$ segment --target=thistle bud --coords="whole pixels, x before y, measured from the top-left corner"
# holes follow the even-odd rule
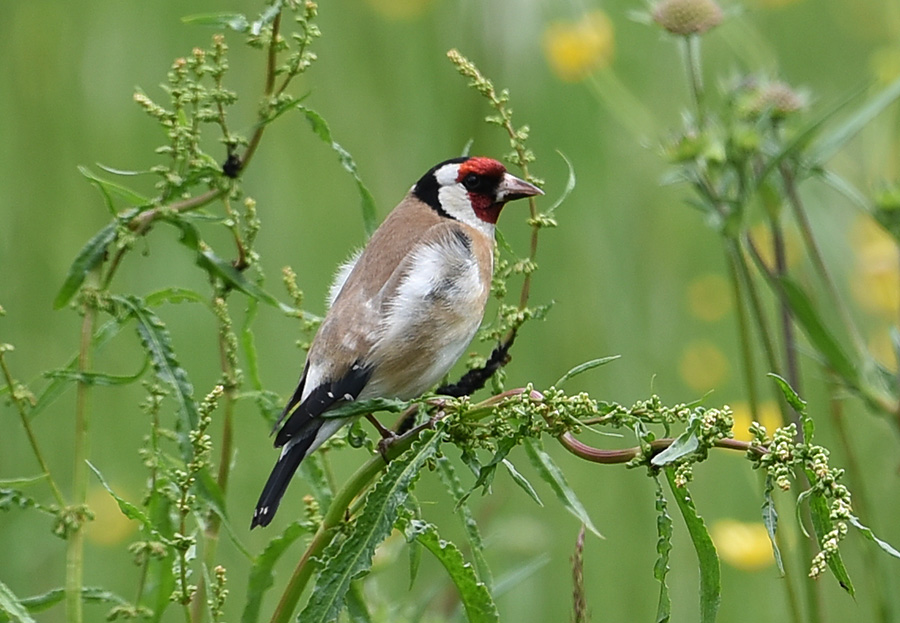
[[[722,9],[712,0],[663,0],[653,8],[652,17],[654,21],[672,34],[684,36],[695,34],[702,34],[716,26],[722,21],[723,15]]]

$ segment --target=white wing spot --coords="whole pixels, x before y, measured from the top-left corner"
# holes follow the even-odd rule
[[[343,397],[343,399],[347,401],[351,401],[354,399],[352,395],[348,393],[345,393]]]
[[[327,393],[328,398],[334,399],[334,395],[333,392],[329,391]]]

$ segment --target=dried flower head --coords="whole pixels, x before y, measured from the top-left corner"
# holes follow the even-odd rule
[[[704,33],[721,23],[723,16],[722,8],[712,0],[663,0],[653,8],[652,17],[654,21],[672,34],[684,36]]]

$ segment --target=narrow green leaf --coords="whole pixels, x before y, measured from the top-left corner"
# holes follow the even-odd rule
[[[527,493],[532,500],[540,506],[543,507],[544,505],[536,491],[529,481],[521,474],[509,460],[504,458],[502,462],[506,468],[515,483]]]
[[[550,486],[567,511],[574,516],[599,538],[604,538],[594,525],[584,507],[568,483],[563,473],[551,458],[544,450],[539,440],[526,439],[523,444],[533,465],[540,475]]]
[[[263,391],[263,386],[259,370],[257,350],[255,343],[255,338],[252,327],[258,313],[259,306],[257,300],[253,298],[248,298],[245,318],[240,333],[241,345],[246,363],[246,372],[251,385],[256,391]]]
[[[67,369],[58,369],[45,372],[44,376],[52,380],[61,380],[70,383],[81,383],[93,386],[117,386],[130,384],[138,381],[146,371],[149,366],[149,358],[145,357],[141,369],[136,373],[132,375],[115,375],[106,373],[94,372],[81,372],[77,370]]]
[[[221,12],[223,13],[211,13],[190,15],[182,17],[182,22],[189,25],[195,25],[229,29],[241,33],[247,33],[250,29],[250,22],[244,15],[237,13]]]
[[[457,589],[466,612],[468,623],[494,623],[499,621],[499,614],[490,593],[484,584],[478,580],[471,564],[465,561],[459,549],[452,543],[444,540],[439,537],[436,527],[432,524],[427,524],[419,530],[417,539],[428,551],[432,553],[444,567]]]
[[[326,513],[333,500],[333,491],[325,470],[324,465],[325,458],[322,453],[314,453],[304,459],[299,468],[304,482],[310,487],[313,496],[318,504],[323,514]]]
[[[352,581],[366,574],[370,569],[375,549],[390,533],[409,491],[420,474],[425,464],[435,456],[444,436],[441,428],[435,431],[425,431],[420,438],[409,450],[390,462],[385,473],[368,493],[363,508],[349,531],[346,539],[333,541],[322,554],[323,566],[311,596],[299,619],[307,623],[328,623],[336,619],[344,603],[344,599]]]
[[[29,477],[25,477],[6,479],[0,479],[0,487],[26,487],[45,480],[48,477],[44,474],[38,474],[40,475]]]
[[[250,297],[257,299],[286,313],[294,313],[296,309],[281,302],[250,280],[230,263],[217,255],[201,240],[199,231],[194,225],[184,218],[174,216],[163,219],[178,228],[182,234],[179,242],[195,253],[195,263],[212,277],[220,280]]]
[[[665,474],[671,491],[676,501],[683,518],[698,557],[700,573],[700,623],[713,623],[716,619],[721,597],[720,565],[715,546],[711,538],[704,522],[698,514],[686,487],[678,487],[675,482],[675,470],[671,466],[665,468]]]
[[[467,537],[478,572],[479,579],[491,590],[493,583],[493,576],[490,568],[483,554],[485,546],[476,521],[466,501],[467,494],[462,485],[451,462],[445,457],[441,457],[437,462],[441,479],[455,503],[456,512],[461,519],[465,528]]]
[[[167,328],[161,319],[138,297],[132,295],[126,296],[116,296],[112,298],[124,307],[136,321],[138,335],[149,357],[159,380],[171,388],[181,414],[181,446],[183,458],[190,460],[192,456],[192,450],[187,435],[187,431],[193,430],[199,422],[199,414],[196,403],[193,398],[193,388],[188,378],[187,372],[181,366],[175,354]]]
[[[130,206],[139,207],[144,207],[152,204],[152,200],[123,185],[101,178],[84,166],[79,166],[78,169],[81,174],[93,183],[106,195],[110,197],[115,195],[126,201]],[[110,209],[114,209],[111,204]],[[129,218],[135,214],[130,214]]]
[[[409,406],[409,402],[397,399],[379,398],[348,402],[336,408],[323,413],[322,416],[326,418],[339,418],[350,417],[383,411],[396,413],[404,410]]]
[[[31,614],[44,611],[63,601],[65,597],[65,588],[56,588],[41,594],[23,598],[18,602]],[[86,602],[103,603],[108,603],[120,605],[127,605],[126,600],[112,592],[105,589],[94,587],[82,587],[82,600]],[[0,623],[5,623],[10,620],[5,612],[0,612]]]
[[[92,237],[81,249],[70,267],[66,278],[55,298],[53,304],[54,309],[59,309],[65,306],[72,298],[82,285],[88,273],[101,263],[105,258],[108,246],[115,240],[117,233],[117,222],[113,220]]]
[[[852,138],[856,135],[877,116],[900,97],[900,79],[897,79],[876,95],[870,98],[854,113],[840,125],[818,141],[812,150],[812,158],[814,162],[823,163],[827,160]]]
[[[475,482],[463,498],[464,502],[477,488],[482,488],[485,495],[492,485],[497,468],[509,453],[518,443],[516,436],[508,436],[497,442],[497,447],[493,456],[489,462],[478,467],[477,477]]]
[[[345,603],[350,623],[373,623],[373,620],[366,604],[366,600],[362,588],[362,582],[352,582],[345,598]]]
[[[656,623],[667,623],[671,616],[671,600],[667,583],[667,576],[669,569],[669,556],[672,548],[673,528],[673,521],[667,510],[667,504],[658,475],[654,475],[656,486],[655,506],[657,513],[657,528],[658,538],[656,547],[658,556],[654,566],[654,576],[660,584],[660,589],[657,610]]]
[[[775,506],[772,494],[774,490],[774,479],[771,474],[767,474],[764,495],[764,501],[761,507],[763,522],[770,540],[775,560],[781,576],[784,576],[785,572],[780,549],[777,544],[776,535],[778,516]]]
[[[809,498],[810,515],[819,547],[823,546],[826,535],[832,531],[833,523],[830,518],[830,511],[828,502],[822,493],[812,489]],[[855,596],[855,590],[844,563],[839,550],[828,558],[828,565],[838,582],[851,596]],[[807,469],[807,475],[811,482],[815,482],[815,476]]]
[[[787,402],[793,409],[799,413],[804,412],[807,404],[796,392],[785,379],[777,374],[771,372],[766,375],[774,380],[781,390]]]
[[[20,601],[7,585],[0,581],[0,610],[5,613],[16,623],[35,623],[35,621]]]
[[[670,446],[658,454],[652,457],[651,464],[658,467],[668,465],[696,451],[699,447],[699,429],[701,421],[698,416],[692,415],[686,428],[673,442]]]
[[[167,541],[154,527],[149,517],[138,507],[117,495],[112,489],[101,473],[90,461],[86,461],[87,465],[95,475],[103,487],[113,498],[116,502],[121,512],[125,517],[139,522],[146,531],[155,538],[159,538],[160,540]]]
[[[261,554],[254,560],[249,575],[245,605],[241,617],[241,623],[258,623],[263,598],[265,594],[274,584],[274,566],[287,549],[302,535],[307,531],[300,521],[296,521],[287,527],[281,535],[274,538],[268,543]]]
[[[361,201],[362,215],[365,232],[369,237],[377,227],[376,208],[374,198],[363,182],[358,172],[358,167],[351,155],[339,144],[333,140],[330,128],[324,118],[316,112],[302,105],[297,105],[298,109],[303,112],[311,125],[315,134],[324,142],[330,145],[337,154],[340,162],[343,167],[353,178],[356,183]]]
[[[863,535],[863,536],[877,545],[885,552],[893,557],[900,559],[900,552],[888,543],[878,538],[871,529],[861,523],[856,516],[851,515],[850,519],[850,523],[860,531]]]
[[[281,12],[284,3],[283,0],[275,0],[263,11],[258,19],[253,22],[250,29],[250,33],[255,36],[260,34],[263,27],[272,23],[277,15]]]
[[[552,217],[556,210],[569,196],[576,186],[576,178],[573,165],[567,157],[561,151],[556,150],[557,154],[561,157],[567,166],[568,174],[566,184],[561,195],[552,205],[547,211],[547,215]]]
[[[553,386],[559,388],[568,380],[584,372],[611,362],[621,358],[620,354],[606,357],[594,359],[575,366],[568,371],[553,384]]]
[[[829,366],[845,380],[850,386],[855,388],[859,386],[859,379],[858,372],[838,341],[826,327],[821,319],[817,309],[797,283],[788,277],[779,277],[778,283],[785,298],[802,330],[809,340],[824,358]]]
[[[551,556],[546,552],[537,556],[528,562],[517,566],[496,580],[491,592],[495,599],[515,588],[525,581],[550,562]]]
[[[167,303],[177,304],[187,302],[199,303],[208,306],[209,302],[208,298],[193,290],[187,288],[175,287],[170,287],[150,293],[144,297],[145,302],[148,306],[155,307]]]

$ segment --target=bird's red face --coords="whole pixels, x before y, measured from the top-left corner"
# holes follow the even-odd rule
[[[496,224],[497,220],[505,202],[497,202],[496,193],[506,171],[504,165],[497,161],[486,157],[472,157],[460,164],[456,181],[465,187],[473,210],[478,218],[490,224]]]
[[[441,214],[474,225],[482,223],[489,227],[495,224],[505,203],[515,199],[542,194],[539,188],[508,173],[504,165],[497,161],[486,157],[469,157],[450,160],[438,165],[428,172],[414,187],[414,193]]]

